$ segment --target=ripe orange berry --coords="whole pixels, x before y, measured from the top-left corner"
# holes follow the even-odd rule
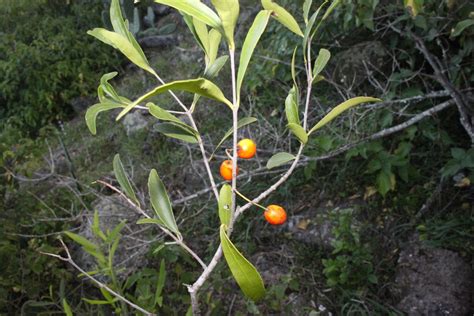
[[[237,145],[238,151],[238,157],[244,159],[249,159],[254,157],[256,152],[256,145],[254,141],[250,139],[242,139],[242,140],[238,142],[238,147]]]
[[[224,179],[228,181],[232,180],[232,172],[233,168],[232,164],[232,160],[226,160],[224,161],[223,161],[220,167],[220,174]],[[237,166],[237,168],[236,173],[237,175],[239,170]]]
[[[285,211],[281,206],[275,205],[269,205],[266,209],[264,213],[265,218],[270,224],[275,225],[279,225],[283,224],[286,220],[287,219],[287,215]]]

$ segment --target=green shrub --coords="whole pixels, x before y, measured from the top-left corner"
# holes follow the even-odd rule
[[[100,24],[102,3],[92,1],[76,1],[70,4],[63,2],[42,0],[33,2],[27,1],[8,1],[0,7],[0,63],[0,105],[0,117],[4,124],[7,119],[11,125],[21,128],[23,134],[35,134],[39,128],[56,119],[64,119],[73,111],[69,103],[72,98],[89,95],[94,91],[99,75],[97,69],[109,69],[118,62],[118,57],[111,49],[100,45],[84,33],[92,26]]]

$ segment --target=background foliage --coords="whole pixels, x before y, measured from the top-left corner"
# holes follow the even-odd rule
[[[188,152],[166,143],[147,131],[128,137],[123,130],[113,131],[111,123],[103,118],[105,134],[91,139],[82,118],[67,124],[61,133],[49,123],[74,117],[70,102],[77,97],[94,95],[102,70],[114,70],[121,61],[112,50],[85,35],[86,30],[102,25],[102,1],[7,1],[0,7],[0,170],[4,171],[0,183],[0,194],[4,197],[0,215],[0,312],[10,314],[17,312],[62,311],[64,298],[79,313],[108,313],[108,307],[87,304],[79,298],[86,292],[90,300],[104,300],[104,294],[87,283],[77,282],[75,273],[60,262],[38,254],[40,250],[52,252],[58,247],[57,232],[79,228],[98,193],[108,196],[112,193],[101,189],[78,191],[73,183],[64,180],[75,169],[79,183],[86,185],[111,171],[113,153],[119,152],[130,161],[140,161],[143,165],[167,168],[172,189],[186,190],[177,180],[181,176],[179,164],[188,163]],[[415,230],[428,245],[455,250],[468,259],[472,254],[472,188],[460,186],[459,177],[473,181],[474,154],[469,140],[460,124],[457,109],[451,106],[438,116],[431,117],[390,137],[362,144],[328,161],[309,161],[276,195],[295,210],[316,208],[317,203],[344,203],[355,195],[364,196],[364,206],[332,214],[336,248],[334,252],[317,249],[294,241],[288,234],[265,230],[252,213],[236,229],[249,232],[260,231],[256,236],[244,233],[236,243],[249,254],[279,252],[286,247],[296,249],[296,256],[286,259],[285,276],[269,289],[269,294],[261,306],[245,301],[236,302],[236,308],[243,313],[275,313],[284,311],[289,298],[300,294],[337,312],[359,311],[383,314],[396,313],[392,306],[395,302],[387,288],[393,281],[397,250]],[[356,110],[322,136],[314,137],[307,146],[307,157],[327,154],[344,144],[397,124],[446,99],[422,97],[445,89],[432,77],[432,70],[409,37],[410,31],[422,38],[431,52],[440,58],[449,78],[458,89],[469,92],[474,80],[472,71],[473,27],[464,27],[472,18],[473,4],[468,1],[414,1],[415,7],[407,8],[403,1],[345,0],[325,26],[316,46],[329,48],[334,58],[313,101],[320,106],[320,111],[310,114],[314,121],[338,100],[362,93],[378,96],[387,101],[422,96],[416,105],[388,106],[376,111]],[[180,305],[178,313],[187,312],[188,295],[182,284],[194,281],[197,266],[176,247],[163,247],[160,241],[151,242],[145,265],[120,282],[122,289],[133,296],[136,303],[168,313]],[[278,23],[271,23],[258,50],[247,80],[246,101],[256,117],[282,129],[283,101],[292,84],[289,68],[283,61],[290,60],[297,40]],[[48,144],[55,153],[65,154],[59,136],[72,153],[72,165],[66,162],[58,173],[67,185],[21,182],[13,176],[31,176],[45,168],[43,156],[48,156]],[[203,301],[216,314],[226,312],[234,292],[228,287],[229,275],[221,268],[213,278]],[[184,234],[195,236],[214,233],[208,224],[217,220],[213,210],[205,209],[200,218],[185,222]],[[444,183],[438,206],[448,208],[444,214],[416,214],[440,183]],[[295,146],[262,127],[259,145],[269,151],[277,146]],[[195,66],[169,65],[167,60],[159,57],[153,60],[158,69],[180,78],[180,71],[196,72]],[[118,88],[132,94],[146,86],[140,75],[130,72]],[[200,116],[207,119],[203,131],[222,132],[223,119],[203,111]],[[301,1],[280,1],[301,21]],[[343,54],[360,43],[376,47],[354,58],[355,54]],[[267,177],[262,177],[242,189],[251,192],[266,185]],[[146,185],[141,167],[134,171],[137,188]],[[211,254],[214,247],[203,240],[201,252]],[[193,209],[206,208],[203,201],[192,205]],[[91,148],[102,148],[96,156],[87,152]],[[316,288],[332,288],[324,294],[317,294]],[[309,303],[305,308],[308,313],[317,308]],[[193,49],[192,45],[183,40],[183,47]],[[359,59],[375,61],[371,64],[361,63]],[[351,230],[354,223],[363,223],[355,230]],[[254,4],[245,3],[249,12]],[[376,63],[377,56],[382,56],[382,63]],[[160,269],[166,266],[166,276]]]

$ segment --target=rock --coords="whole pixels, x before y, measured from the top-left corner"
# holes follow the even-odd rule
[[[123,124],[126,130],[127,137],[147,127],[148,125],[148,121],[143,114],[142,114],[138,111],[137,111],[127,114],[123,120]]]
[[[139,44],[144,48],[162,48],[169,47],[174,45],[178,42],[176,37],[171,35],[157,35],[155,36],[150,36],[139,39]]]
[[[455,252],[443,249],[428,248],[421,245],[416,235],[414,241],[401,251],[397,266],[395,294],[401,298],[397,308],[409,315],[437,315],[464,316],[473,312],[471,299],[473,284],[473,273],[471,267]]]
[[[294,239],[308,244],[326,249],[332,249],[332,242],[334,241],[334,237],[332,231],[334,227],[334,222],[330,217],[332,213],[342,211],[339,207],[334,208],[325,208],[311,209],[293,216],[289,217],[286,228]],[[352,220],[354,227],[358,227],[358,222],[354,216]]]
[[[69,103],[75,112],[79,114],[86,110],[86,109],[94,103],[95,98],[88,96],[80,96],[82,97],[78,97],[71,99]]]

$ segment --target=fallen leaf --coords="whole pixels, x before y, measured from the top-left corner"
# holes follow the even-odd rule
[[[377,193],[377,191],[376,187],[372,186],[369,186],[368,188],[367,186],[364,194],[364,200],[366,200],[372,196]]]
[[[298,222],[297,227],[297,228],[302,230],[306,230],[311,221],[310,219],[302,219],[302,220]]]
[[[469,187],[471,183],[470,179],[466,177],[465,177],[461,179],[456,182],[455,186],[458,187],[462,188]]]

